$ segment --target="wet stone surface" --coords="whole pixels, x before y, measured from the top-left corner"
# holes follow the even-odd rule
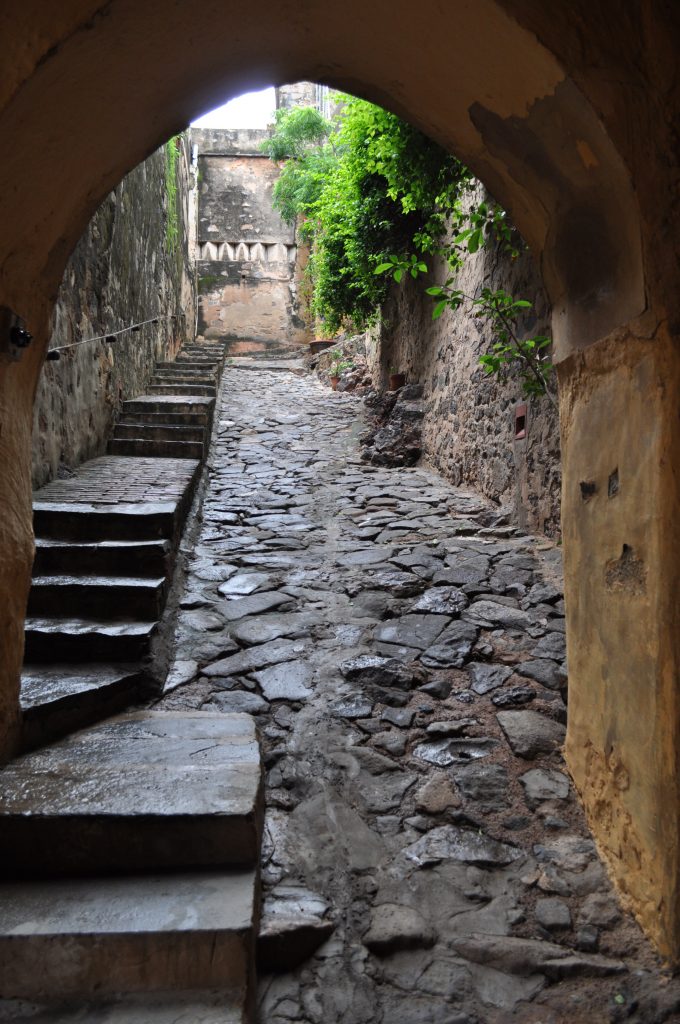
[[[362,462],[358,439],[364,427],[361,401],[323,387],[313,378],[268,369],[228,368],[223,379],[202,516],[188,564],[176,635],[174,687],[155,706],[167,709],[248,710],[256,716],[266,771],[267,814],[262,859],[265,904],[258,1015],[262,1024],[560,1024],[631,1021],[647,1024],[680,1019],[680,988],[660,968],[632,920],[620,908],[595,850],[561,756],[567,679],[558,553],[544,540],[519,534],[479,495],[453,487],[426,467],[388,469]]]

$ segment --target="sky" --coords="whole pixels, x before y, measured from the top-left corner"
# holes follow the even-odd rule
[[[262,90],[248,93],[236,98],[193,121],[192,125],[202,128],[265,128],[274,120],[275,100],[274,86]]]

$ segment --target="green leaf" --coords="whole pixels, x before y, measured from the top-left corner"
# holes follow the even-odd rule
[[[438,296],[444,294],[444,288],[440,286],[431,286],[426,289],[426,294],[433,296]]]
[[[433,310],[432,319],[438,319],[442,314],[447,305],[448,304],[446,300],[439,301],[441,302],[436,303]]]
[[[402,279],[403,275],[403,270],[400,268],[394,272],[394,280],[398,283],[400,283]]]
[[[374,274],[381,274],[393,269],[393,263],[382,263],[376,266],[374,270]]]
[[[479,250],[483,240],[482,230],[478,228],[470,235],[468,242],[468,250],[472,255]]]
[[[526,300],[515,300],[514,306],[518,308],[531,308],[532,303]]]

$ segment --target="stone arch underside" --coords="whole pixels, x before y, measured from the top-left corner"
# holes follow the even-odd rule
[[[676,872],[678,863],[676,666],[674,582],[680,544],[668,526],[678,494],[672,424],[680,385],[666,313],[650,311],[650,226],[640,214],[634,151],[619,152],[620,138],[638,144],[616,120],[617,104],[596,80],[597,109],[587,97],[587,76],[571,74],[570,61],[589,64],[578,49],[589,5],[578,0],[563,31],[562,61],[536,35],[549,35],[540,4],[527,0],[423,0],[418,6],[397,0],[330,6],[321,0],[280,0],[236,9],[222,1],[156,0],[68,0],[51,11],[35,0],[18,12],[0,14],[0,36],[13,57],[0,72],[0,124],[6,144],[0,167],[0,302],[23,317],[37,339],[18,364],[0,364],[0,676],[1,748],[10,753],[15,734],[23,623],[32,554],[29,459],[32,400],[46,345],[50,312],[66,261],[96,206],[125,173],[199,113],[252,87],[305,79],[347,89],[398,112],[465,161],[505,206],[538,258],[554,311],[554,330],[562,391],[566,573],[571,693],[568,757],[598,839],[622,890],[663,951],[674,958],[680,950]],[[620,555],[624,542],[646,566],[647,589],[643,593],[609,588],[605,566]],[[622,484],[616,503],[607,499],[606,478],[616,465]],[[612,60],[599,24],[592,45],[605,66]],[[651,724],[653,752],[642,760],[641,719]],[[583,477],[595,483],[594,498],[584,507],[577,484]]]

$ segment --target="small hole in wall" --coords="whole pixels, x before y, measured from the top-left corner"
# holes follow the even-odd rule
[[[615,496],[619,491],[619,473],[617,467],[610,475],[608,481],[608,497],[611,498]]]
[[[593,481],[581,481],[580,486],[581,494],[583,501],[586,501],[596,493],[596,483]]]
[[[515,407],[515,423],[514,436],[515,440],[526,438],[527,410],[527,404],[522,404]]]

